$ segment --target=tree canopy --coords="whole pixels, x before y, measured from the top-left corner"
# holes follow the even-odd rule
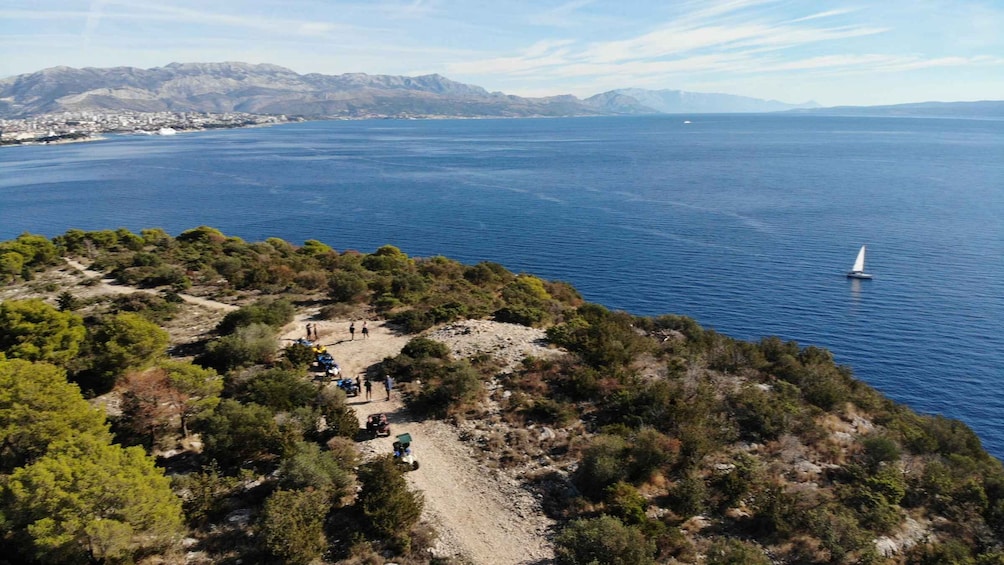
[[[62,312],[41,300],[32,299],[28,300],[11,300],[0,303],[0,352],[6,353],[7,357],[25,359],[29,361],[44,361],[64,366],[77,355],[86,332],[82,318],[70,312]]]
[[[124,560],[139,548],[164,546],[179,534],[182,521],[180,500],[171,492],[168,480],[141,448],[123,448],[95,435],[81,435],[75,438],[58,442],[40,460],[13,472],[6,486],[12,501],[9,519],[23,528],[38,558],[47,563],[75,563],[99,560]]]
[[[20,359],[0,360],[0,434],[2,441],[0,448],[0,473],[8,473],[18,466],[33,462],[46,453],[50,444],[84,435],[108,436],[104,413],[92,407],[85,401],[76,385],[67,382],[64,370],[45,363],[32,363]]]

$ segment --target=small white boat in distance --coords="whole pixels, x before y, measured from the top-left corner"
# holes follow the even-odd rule
[[[851,271],[847,273],[847,278],[864,279],[869,279],[873,278],[872,275],[864,272],[864,267],[866,248],[864,244],[860,249],[857,256]]]
[[[689,120],[686,120],[682,123],[686,124],[690,124],[693,123]]]

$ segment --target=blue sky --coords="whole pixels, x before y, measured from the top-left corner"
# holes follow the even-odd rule
[[[214,0],[1,0],[0,5],[0,78],[60,65],[83,67],[130,66],[148,68],[175,62],[237,61],[279,64],[300,73],[441,74],[452,79],[512,94],[535,96],[570,93],[582,97],[621,87],[719,92],[796,102],[814,100],[825,105],[1004,99],[1004,0],[683,0],[458,1],[446,0]]]

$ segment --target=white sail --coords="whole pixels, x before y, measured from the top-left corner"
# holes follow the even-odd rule
[[[860,273],[864,272],[865,250],[865,246],[862,246],[857,256],[853,266],[851,272],[855,272]]]

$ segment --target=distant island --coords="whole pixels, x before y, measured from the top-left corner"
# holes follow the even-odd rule
[[[792,113],[801,113],[817,115],[860,117],[916,117],[982,119],[1004,119],[1004,101],[986,101],[956,102],[929,102],[871,106],[842,106],[822,108],[801,108],[788,110]]]

